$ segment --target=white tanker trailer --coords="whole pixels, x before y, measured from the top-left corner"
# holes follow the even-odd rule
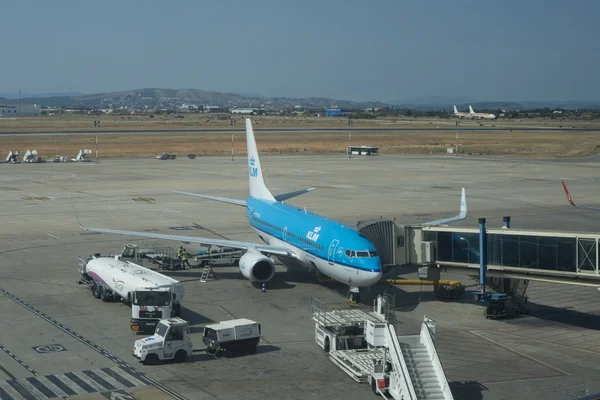
[[[181,312],[181,301],[184,295],[184,287],[179,281],[129,261],[122,261],[114,257],[89,256],[84,258],[79,256],[79,271],[81,275],[80,283],[88,285],[95,297],[107,301],[121,300],[132,307],[131,329],[138,332],[153,331],[160,320],[173,317],[179,317]]]

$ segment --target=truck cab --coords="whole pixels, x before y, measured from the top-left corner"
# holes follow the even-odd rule
[[[180,302],[183,296],[183,291],[179,292],[176,285],[171,292],[171,288],[143,288],[135,290],[132,294],[131,304],[132,308],[132,317],[130,325],[133,331],[144,332],[154,330],[161,319],[167,319],[173,317],[179,317],[181,313],[181,306]]]
[[[188,322],[180,318],[161,319],[157,326],[153,336],[137,340],[134,345],[134,355],[137,359],[145,364],[152,364],[162,360],[166,360],[185,361],[188,355],[193,354],[193,347],[190,335]]]

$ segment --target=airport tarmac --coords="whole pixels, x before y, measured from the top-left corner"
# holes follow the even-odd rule
[[[129,398],[150,399],[263,399],[361,399],[373,397],[369,387],[355,383],[327,358],[315,343],[309,303],[313,295],[333,307],[346,308],[344,286],[318,284],[307,274],[278,267],[279,277],[262,293],[232,267],[215,269],[219,280],[201,283],[199,269],[170,273],[185,284],[182,318],[191,321],[194,343],[201,348],[201,327],[209,322],[244,317],[261,322],[263,339],[256,355],[216,358],[200,353],[185,363],[143,366],[131,355],[136,336],[129,330],[130,309],[119,303],[103,303],[77,282],[77,257],[93,253],[119,253],[128,237],[80,231],[70,203],[71,198],[85,226],[204,236],[256,241],[242,208],[171,193],[178,190],[241,198],[247,196],[246,158],[199,157],[194,160],[115,159],[94,163],[0,164],[0,184],[0,319],[6,324],[0,339],[0,399],[42,399],[68,395],[73,399]],[[342,155],[300,155],[296,156],[260,156],[267,185],[276,194],[316,185],[319,189],[288,202],[354,226],[358,220],[381,216],[395,218],[398,224],[423,222],[457,213],[461,187],[466,187],[469,217],[455,226],[476,227],[478,217],[487,217],[488,226],[501,227],[503,216],[510,215],[513,228],[597,232],[600,213],[569,207],[559,181],[564,178],[577,203],[600,206],[599,159],[528,160],[446,156],[388,156],[348,158]],[[457,302],[438,302],[429,288],[375,286],[364,299],[386,289],[396,294],[398,334],[417,334],[424,314],[437,320],[436,346],[456,399],[565,399],[600,391],[600,292],[595,288],[532,282],[529,288],[530,315],[506,321],[485,320],[482,307],[466,297]],[[442,277],[475,284],[470,278],[450,270]],[[415,270],[400,270],[403,277],[416,278]],[[190,253],[198,248],[188,244]]]

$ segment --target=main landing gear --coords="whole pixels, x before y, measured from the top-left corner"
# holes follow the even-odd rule
[[[360,302],[360,292],[358,287],[350,287],[347,297],[347,302],[351,304],[356,304]]]

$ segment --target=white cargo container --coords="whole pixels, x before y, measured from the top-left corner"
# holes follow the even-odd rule
[[[233,352],[246,352],[255,353],[258,344],[260,340],[261,330],[261,325],[254,321],[243,318],[227,321],[223,321],[217,324],[207,325],[204,330],[203,338],[203,342],[207,347],[208,353],[216,353],[221,350],[227,350]]]

